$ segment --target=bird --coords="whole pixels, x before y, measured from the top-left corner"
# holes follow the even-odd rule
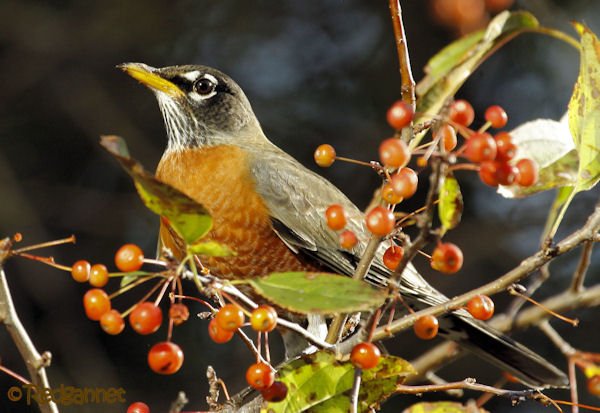
[[[364,223],[364,215],[345,194],[325,178],[307,168],[267,138],[242,88],[226,74],[214,68],[200,65],[184,65],[155,68],[142,63],[125,63],[116,66],[147,87],[154,93],[164,120],[168,139],[165,151],[156,170],[157,178],[181,191],[206,207],[215,221],[208,238],[232,247],[237,253],[232,257],[210,257],[202,262],[216,275],[226,279],[241,279],[285,271],[326,271],[339,274],[352,275],[366,247],[369,234]],[[440,319],[440,332],[500,368],[512,374],[532,388],[565,387],[568,382],[564,373],[530,349],[459,310]],[[410,264],[402,274],[399,289],[404,301],[419,309],[443,303],[449,299],[429,284]],[[347,228],[359,236],[359,243],[350,251],[340,248],[338,234],[327,227],[324,217],[325,210],[332,204],[340,204],[348,214]],[[365,278],[371,284],[385,286],[390,272],[383,264],[382,257],[386,247],[381,244]],[[181,243],[167,225],[161,222],[160,238],[164,245],[182,251]]]

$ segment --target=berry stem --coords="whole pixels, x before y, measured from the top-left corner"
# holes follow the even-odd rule
[[[21,252],[15,253],[15,255],[31,260],[40,262],[55,268],[69,272],[71,272],[71,267],[59,264],[55,262],[53,257],[43,257],[30,254]]]
[[[492,125],[490,121],[486,121],[478,130],[477,133],[482,133],[488,130]]]
[[[218,310],[206,301],[203,300],[196,297],[185,295],[177,294],[173,297],[180,299],[186,299],[196,301],[208,307],[212,313],[214,313]]]
[[[371,168],[373,168],[373,166],[371,162],[367,162],[354,159],[345,157],[336,156],[336,158],[335,159],[340,161],[350,163],[368,167]]]
[[[160,280],[158,283],[139,300],[125,311],[121,314],[124,319],[137,305],[146,301],[155,292],[164,284],[167,283],[167,280]],[[111,296],[109,298],[113,296],[111,294]]]
[[[453,172],[459,170],[465,170],[478,171],[480,170],[480,166],[476,164],[470,163],[460,163],[462,164],[457,164],[449,166],[448,168],[448,172]]]
[[[580,320],[576,319],[572,319],[557,313],[545,306],[539,302],[519,292],[512,286],[508,288],[508,292],[512,295],[518,296],[518,297],[522,298],[530,303],[539,307],[553,316],[561,320],[570,324],[574,327],[578,326]]]
[[[154,302],[154,305],[159,306],[160,302],[164,296],[168,287],[173,279],[172,277],[171,277],[164,281],[161,289],[157,297]]]
[[[9,369],[3,365],[0,364],[0,371],[4,373],[26,385],[31,385],[31,382],[26,379],[22,376],[10,369]]]
[[[156,259],[144,258],[143,261],[144,263],[164,267],[166,268],[168,265],[165,261]]]
[[[20,254],[24,252],[60,245],[71,243],[75,244],[76,240],[75,234],[69,237],[61,239],[32,245],[13,250],[11,254]]]

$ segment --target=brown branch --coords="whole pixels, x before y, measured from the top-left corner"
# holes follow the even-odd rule
[[[169,410],[169,413],[180,413],[188,402],[188,400],[186,394],[182,391],[180,391],[177,396],[177,397],[172,403]]]
[[[9,256],[9,252],[12,245],[10,239],[6,238],[0,242],[0,320],[5,326],[11,338],[25,363],[31,379],[32,384],[39,389],[46,388],[50,388],[46,373],[45,368],[50,365],[51,355],[48,351],[40,354],[37,350],[20,320],[13,303],[12,298],[3,267],[5,259]],[[39,408],[42,413],[58,413],[58,407],[52,400],[47,403],[39,403]]]
[[[585,276],[590,263],[593,246],[593,241],[590,240],[584,243],[581,254],[580,260],[574,274],[571,286],[571,291],[578,292],[583,290],[584,286]]]
[[[394,35],[398,56],[402,86],[401,91],[403,101],[410,104],[414,109],[416,106],[416,92],[415,94],[416,85],[412,73],[408,48],[403,22],[400,1],[398,0],[390,0],[389,3],[390,13],[394,31]]]
[[[388,326],[378,328],[373,336],[373,341],[384,339],[395,333],[411,327],[418,318],[427,315],[437,316],[454,310],[463,306],[473,297],[480,294],[489,296],[503,291],[509,286],[517,282],[556,257],[572,250],[584,242],[595,238],[600,228],[600,205],[597,205],[594,211],[585,224],[578,230],[567,237],[555,246],[546,248],[522,261],[520,265],[494,281],[477,288],[439,305],[433,306],[402,318],[395,321]]]

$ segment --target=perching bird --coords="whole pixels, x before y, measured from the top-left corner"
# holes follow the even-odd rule
[[[205,263],[216,276],[233,279],[263,275],[273,272],[301,270],[324,270],[351,276],[365,248],[368,237],[363,214],[343,193],[327,180],[309,170],[267,139],[243,91],[230,77],[213,68],[196,65],[174,66],[157,69],[140,63],[128,63],[118,66],[153,91],[159,103],[168,134],[168,143],[157,170],[157,178],[183,192],[206,207],[214,218],[214,225],[208,237],[233,248],[238,253],[235,257],[209,258]],[[567,381],[565,374],[530,350],[465,313],[451,313],[440,321],[440,330],[447,338],[455,340],[532,387],[565,386]],[[400,290],[404,300],[419,309],[447,301],[446,297],[430,286],[410,264],[402,275]],[[327,227],[323,212],[332,204],[341,204],[348,215],[348,228],[358,235],[359,243],[352,251],[341,250],[337,233]],[[383,285],[389,272],[383,265],[382,258],[385,247],[381,246],[366,278],[372,283]],[[177,242],[164,224],[160,233],[164,245],[177,249]]]

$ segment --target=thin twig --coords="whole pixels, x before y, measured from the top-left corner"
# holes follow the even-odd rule
[[[177,397],[172,403],[169,410],[169,413],[180,413],[188,402],[188,400],[186,394],[182,391],[180,391],[177,396]]]
[[[571,401],[573,403],[571,413],[579,413],[579,407],[578,403],[579,403],[577,387],[577,383],[575,366],[575,362],[570,357],[568,361],[569,385]]]
[[[550,324],[547,319],[540,322],[538,327],[557,347],[567,358],[575,354],[578,351],[574,348],[565,340],[560,335]]]
[[[579,292],[584,289],[584,284],[585,278],[590,262],[594,243],[591,240],[584,243],[582,248],[580,260],[574,274],[571,286],[571,290],[574,292]]]
[[[360,388],[362,376],[362,369],[356,368],[354,372],[354,377],[353,386],[350,395],[350,413],[358,413],[358,404]]]
[[[416,87],[411,68],[409,52],[403,23],[401,6],[399,0],[390,0],[389,3],[390,13],[392,21],[396,46],[398,54],[399,66],[402,84],[401,92],[403,101],[410,104],[414,109],[416,106],[416,96],[415,91]]]

